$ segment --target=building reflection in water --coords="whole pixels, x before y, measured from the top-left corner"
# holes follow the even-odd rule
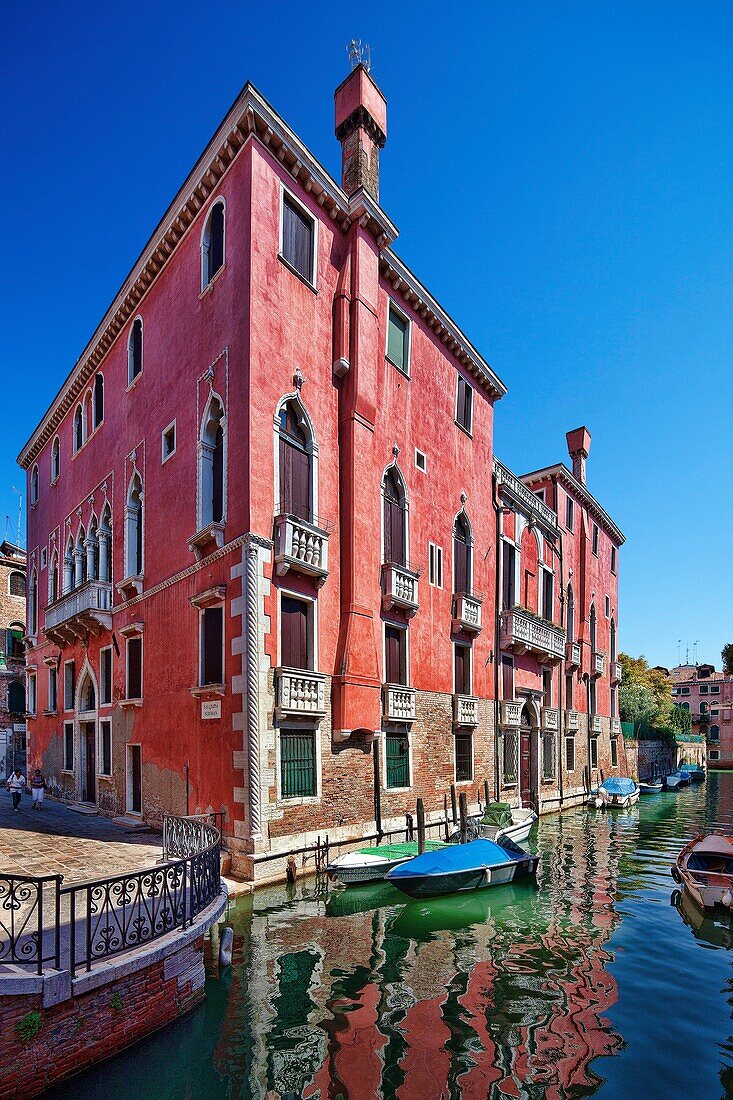
[[[364,887],[324,899],[314,897],[312,881],[299,886],[292,901],[283,904],[282,892],[272,891],[239,908],[234,923],[238,942],[249,953],[233,966],[229,1008],[215,1056],[216,1069],[236,1095],[317,1098],[391,1096],[408,1099],[534,1095],[558,1099],[593,1092],[601,1082],[590,1066],[594,1058],[616,1052],[623,1042],[604,1017],[617,998],[607,943],[619,919],[613,905],[620,856],[634,839],[623,832],[636,829],[634,818],[570,814],[539,834],[542,859],[540,887],[522,884],[429,903],[407,903],[388,886]]]

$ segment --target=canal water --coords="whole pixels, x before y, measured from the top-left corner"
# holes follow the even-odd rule
[[[685,840],[705,826],[733,830],[733,775],[713,772],[705,783],[674,794],[647,795],[630,811],[575,810],[542,820],[529,845],[542,855],[538,885],[506,886],[462,898],[407,904],[395,890],[383,886],[339,892],[306,879],[295,888],[274,887],[237,902],[228,917],[236,932],[233,967],[219,975],[212,966],[205,1004],[187,1018],[54,1093],[60,1097],[211,1100],[221,1097],[436,1100],[440,1098],[530,1097],[687,1098],[710,1100],[733,1095],[733,935],[726,924],[677,907],[669,866]]]

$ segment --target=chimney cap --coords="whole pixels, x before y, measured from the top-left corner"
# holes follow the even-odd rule
[[[567,444],[569,453],[571,457],[577,454],[587,457],[589,453],[591,444],[591,435],[589,431],[584,425],[566,433]]]

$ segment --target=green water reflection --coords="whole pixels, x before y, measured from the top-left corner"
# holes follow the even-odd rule
[[[460,898],[408,903],[391,887],[380,885],[341,892],[319,890],[311,879],[290,890],[275,887],[236,904],[228,916],[236,932],[234,964],[220,977],[212,967],[205,1005],[188,1017],[108,1064],[71,1081],[58,1096],[162,1098],[275,1097],[353,1098],[394,1097],[411,1100],[445,1097],[693,1097],[697,1100],[733,1095],[733,934],[727,922],[686,911],[674,895],[669,865],[685,839],[705,824],[733,830],[733,775],[712,774],[704,785],[642,799],[632,810],[608,813],[582,809],[542,821],[531,844],[542,856],[538,885],[523,883]]]

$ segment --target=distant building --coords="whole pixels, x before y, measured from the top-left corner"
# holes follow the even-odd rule
[[[25,650],[24,646],[26,602],[26,551],[6,540],[0,543],[0,779],[6,778],[14,766],[26,767],[26,709]]]
[[[716,671],[714,666],[709,664],[679,666],[669,671],[673,682],[672,693],[674,702],[692,713],[692,733],[702,735],[707,740],[707,760],[711,766],[719,768],[733,768],[733,676]]]

